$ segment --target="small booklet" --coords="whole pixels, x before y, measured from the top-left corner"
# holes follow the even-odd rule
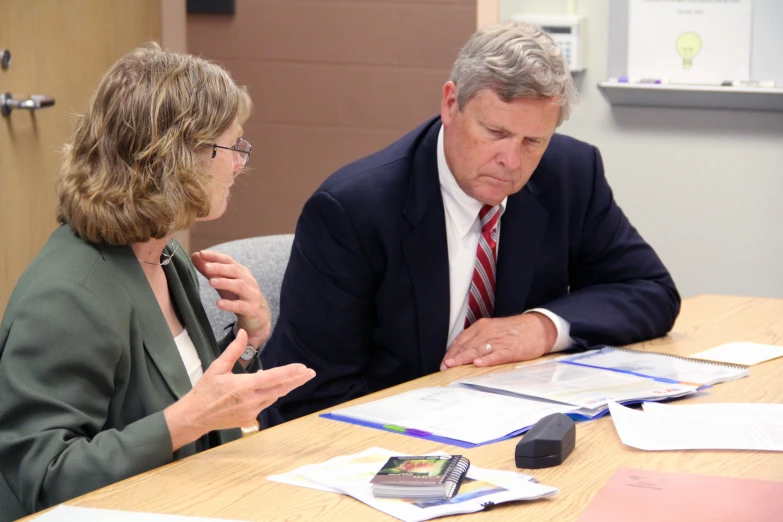
[[[419,499],[451,499],[458,490],[470,466],[470,462],[466,457],[459,455],[448,455],[444,456],[392,456],[371,480],[374,496],[381,497]]]

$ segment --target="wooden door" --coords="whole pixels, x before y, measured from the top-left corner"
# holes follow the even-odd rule
[[[4,310],[11,292],[18,278],[56,226],[54,214],[56,202],[55,180],[61,162],[60,149],[69,137],[73,126],[73,115],[82,112],[100,76],[120,56],[137,46],[151,40],[161,41],[162,32],[162,3],[175,0],[0,0],[0,50],[9,49],[12,57],[10,67],[0,71],[0,93],[10,92],[15,99],[27,99],[31,94],[46,95],[56,99],[53,107],[35,111],[15,110],[7,117],[0,117],[0,267],[0,316]]]

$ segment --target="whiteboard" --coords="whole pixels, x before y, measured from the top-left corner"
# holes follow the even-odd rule
[[[750,80],[764,81],[773,80],[778,86],[783,85],[783,32],[780,27],[783,22],[783,0],[754,0],[753,4],[750,65]],[[614,79],[628,74],[628,2],[624,0],[610,0],[608,75]]]

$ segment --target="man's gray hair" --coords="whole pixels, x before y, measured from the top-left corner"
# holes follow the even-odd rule
[[[454,64],[450,79],[456,85],[458,109],[462,110],[467,102],[482,89],[491,88],[502,100],[509,102],[518,98],[530,98],[541,99],[559,96],[561,108],[558,126],[569,117],[571,106],[578,101],[578,95],[562,52],[551,37],[539,26],[530,22],[506,21],[480,29],[468,41],[461,50]]]

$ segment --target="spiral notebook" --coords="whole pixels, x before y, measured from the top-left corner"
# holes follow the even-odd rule
[[[654,401],[684,396],[711,385],[741,378],[749,374],[747,366],[700,360],[661,353],[610,347],[605,347],[601,349],[548,361],[520,366],[511,370],[457,380],[457,384],[479,390],[521,397],[542,399],[577,406],[579,410],[571,413],[579,417],[594,418],[607,412],[608,400],[624,404],[646,401]]]
[[[373,495],[377,497],[386,497],[428,500],[451,499],[458,490],[470,466],[470,462],[466,457],[459,455],[436,456],[392,456],[371,480]]]
[[[695,384],[701,387],[739,379],[748,375],[749,371],[748,366],[737,364],[705,360],[665,353],[636,350],[626,348],[604,347],[604,348],[568,357],[559,361],[588,366],[679,383]]]

